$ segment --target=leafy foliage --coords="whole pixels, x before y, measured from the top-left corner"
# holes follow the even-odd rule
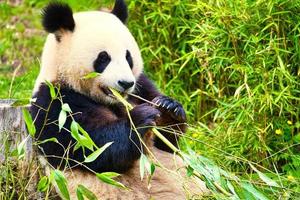
[[[174,0],[171,5],[168,1],[151,2],[147,1],[135,1],[130,4],[132,12],[130,27],[142,48],[147,72],[166,93],[174,97],[183,103],[188,112],[190,121],[194,122],[190,130],[189,140],[184,145],[190,145],[194,150],[212,158],[220,164],[238,173],[248,172],[250,178],[253,170],[249,165],[249,160],[275,172],[279,176],[278,172],[289,173],[296,172],[299,167],[294,166],[292,159],[299,151],[299,123],[300,109],[299,26],[299,17],[294,14],[300,11],[300,5],[298,1],[277,0],[271,1],[227,1],[223,0],[205,1],[187,1]],[[294,179],[299,181],[299,176]]]

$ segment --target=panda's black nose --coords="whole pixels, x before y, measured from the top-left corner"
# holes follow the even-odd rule
[[[134,83],[132,80],[131,82],[125,81],[118,81],[118,84],[125,90],[129,89],[130,88],[134,85]]]

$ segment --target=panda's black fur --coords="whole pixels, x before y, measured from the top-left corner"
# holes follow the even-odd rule
[[[115,3],[115,5],[112,11],[110,12],[115,15],[124,23],[126,23],[126,21],[128,17],[128,11],[126,3],[125,4],[124,0],[116,0]]]

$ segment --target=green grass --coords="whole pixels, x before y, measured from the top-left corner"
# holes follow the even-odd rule
[[[300,2],[296,0],[246,1],[222,0],[190,0],[156,1],[138,0],[129,2],[130,17],[128,26],[140,45],[145,64],[145,70],[163,92],[179,100],[187,110],[191,128],[182,144],[183,149],[190,147],[200,154],[207,157],[229,171],[253,183],[271,198],[292,199],[300,195],[300,158],[299,154],[300,130],[300,48],[299,44],[300,32]],[[46,34],[41,29],[39,11],[48,1],[25,0],[18,5],[14,6],[4,1],[0,3],[0,98],[29,98],[38,72],[39,59]],[[282,190],[273,190],[263,184],[249,163],[255,164],[257,168],[280,183]],[[76,11],[101,8],[97,0],[89,0],[84,2],[72,0],[68,1]],[[111,5],[111,1],[106,0],[104,5]]]

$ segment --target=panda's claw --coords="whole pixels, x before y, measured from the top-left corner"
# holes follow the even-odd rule
[[[160,100],[160,99],[158,99],[153,103],[156,105],[160,105],[158,104]]]
[[[181,122],[185,122],[186,118],[185,112],[181,104],[178,102],[168,97],[164,96],[157,96],[159,97],[155,97],[152,101],[156,106],[162,110],[162,112],[167,112],[172,118]]]
[[[176,113],[178,109],[178,107],[176,107],[174,111],[174,113]]]

